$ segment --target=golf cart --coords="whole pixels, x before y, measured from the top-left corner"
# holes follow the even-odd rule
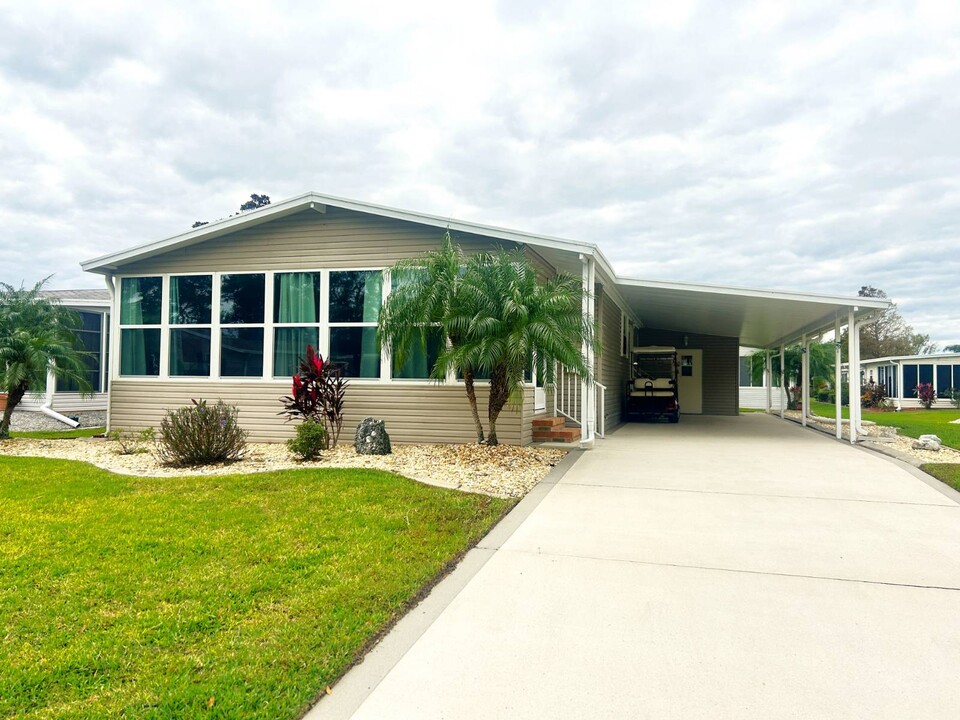
[[[629,420],[666,418],[671,424],[679,421],[680,409],[678,395],[678,365],[676,349],[672,347],[657,346],[631,347],[631,359],[630,377],[625,390],[624,419]]]

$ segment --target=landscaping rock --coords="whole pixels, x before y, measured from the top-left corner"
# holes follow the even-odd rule
[[[390,439],[385,429],[385,422],[368,416],[360,422],[356,430],[354,447],[356,452],[363,455],[386,455],[392,452]]]
[[[931,434],[924,434],[919,437],[917,441],[913,444],[913,448],[919,450],[925,450],[939,452],[941,448],[941,441],[938,436]]]

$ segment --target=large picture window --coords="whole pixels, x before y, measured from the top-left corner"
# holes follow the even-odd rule
[[[319,336],[321,277],[320,272],[293,272],[289,273],[277,273],[274,277],[274,342],[273,375],[278,377],[291,375],[296,372],[298,359],[303,356],[307,344],[319,347]]]
[[[352,379],[379,379],[383,371],[376,330],[384,293],[384,273],[380,270],[321,270],[317,271],[233,272],[121,278],[118,302],[121,336],[116,340],[120,351],[119,374],[124,377],[286,378],[295,372],[308,344],[315,347]],[[393,366],[393,378],[426,380],[442,348],[442,337],[428,331],[426,344],[412,348],[403,365]]]
[[[120,285],[120,323],[121,327],[120,348],[120,376],[158,376],[160,372],[160,329],[162,309],[162,279],[158,277],[142,277],[138,278],[122,278]]]
[[[329,313],[330,343],[329,357],[332,362],[341,366],[346,377],[359,378],[378,378],[380,374],[380,351],[377,343],[376,328],[383,297],[383,275],[381,271],[332,271],[330,275]]]
[[[210,377],[212,278],[212,274],[191,276],[171,276],[169,284],[169,320],[171,327],[169,334],[169,373],[171,377]]]
[[[87,367],[86,378],[93,392],[103,392],[101,381],[102,355],[102,323],[103,315],[98,313],[79,311],[81,323],[76,332],[86,354],[83,361]],[[56,382],[56,391],[61,392],[78,392],[80,388],[78,383],[58,378]]]
[[[265,300],[265,275],[261,273],[251,274],[225,274],[220,277],[220,377],[259,377],[263,375]]]

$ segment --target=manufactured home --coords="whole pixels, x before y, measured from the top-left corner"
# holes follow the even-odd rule
[[[427,378],[432,358],[416,356],[400,367],[376,347],[376,325],[380,307],[390,291],[389,268],[396,262],[437,248],[447,229],[466,252],[520,248],[545,277],[562,271],[583,279],[583,312],[599,330],[599,344],[583,347],[594,376],[584,379],[562,374],[551,388],[532,376],[521,407],[510,409],[497,425],[501,442],[520,445],[533,441],[533,420],[561,416],[586,446],[620,425],[632,346],[657,345],[676,347],[685,374],[680,400],[681,414],[738,415],[739,402],[739,347],[747,345],[775,352],[785,345],[806,341],[825,331],[859,321],[886,307],[888,301],[676,282],[648,281],[619,276],[596,244],[512,230],[307,192],[297,197],[82,263],[84,270],[103,275],[110,298],[109,426],[135,428],[158,424],[165,411],[188,404],[192,398],[221,399],[238,406],[240,420],[254,441],[280,441],[292,435],[293,427],[277,415],[296,362],[309,342],[350,377],[345,424],[349,427],[368,415],[385,419],[392,438],[399,442],[471,442],[475,435],[462,383],[454,376],[439,384]],[[486,404],[485,388],[479,387],[479,402]]]
[[[960,390],[960,353],[940,353],[923,355],[893,356],[861,361],[861,378],[863,383],[874,382],[883,385],[890,402],[900,409],[921,407],[915,389],[922,384],[932,384],[938,400],[937,406],[944,405],[950,400],[952,390],[956,389]]]

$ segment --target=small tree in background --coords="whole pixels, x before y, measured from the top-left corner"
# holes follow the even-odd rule
[[[324,361],[310,344],[306,349],[306,356],[299,361],[298,373],[292,376],[292,394],[281,399],[285,409],[279,414],[287,416],[288,421],[297,418],[319,424],[324,428],[323,450],[336,445],[342,428],[344,399],[348,383],[339,368]]]
[[[0,283],[0,392],[7,394],[7,404],[0,422],[0,439],[8,437],[12,413],[30,389],[45,387],[48,370],[58,379],[75,383],[82,394],[88,395],[93,391],[88,379],[88,353],[84,351],[79,335],[75,332],[81,325],[80,316],[57,301],[42,296],[41,292],[49,277],[28,289],[21,285],[19,289],[5,283]]]
[[[250,194],[250,199],[240,206],[240,211],[246,211],[255,209],[271,204],[270,197],[267,195]]]

